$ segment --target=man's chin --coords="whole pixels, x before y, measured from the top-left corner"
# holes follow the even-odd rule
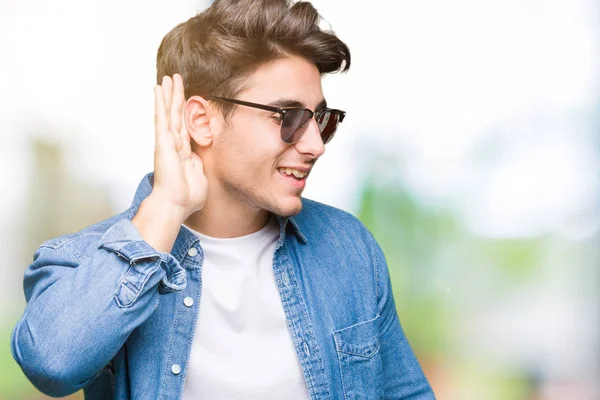
[[[302,207],[303,207],[301,198],[299,197],[293,199],[287,200],[279,203],[275,210],[273,210],[274,213],[282,217],[290,217],[294,216],[298,214],[302,211]]]

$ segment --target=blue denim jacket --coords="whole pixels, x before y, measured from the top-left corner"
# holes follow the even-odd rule
[[[182,395],[187,364],[201,297],[203,252],[196,236],[182,225],[170,254],[158,252],[143,240],[131,222],[143,199],[151,193],[154,176],[150,172],[140,183],[131,206],[127,211],[77,232],[46,241],[36,250],[33,262],[24,273],[24,292],[28,303],[11,336],[12,354],[28,378],[39,390],[51,396],[64,396],[84,388],[86,399],[179,399]],[[434,395],[404,334],[397,315],[385,258],[374,238],[356,218],[346,212],[303,198],[303,211],[295,217],[279,218],[280,234],[274,255],[273,267],[288,325],[311,399],[435,399]],[[185,297],[192,297],[195,302],[184,302]]]

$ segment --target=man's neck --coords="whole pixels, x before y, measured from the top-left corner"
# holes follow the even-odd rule
[[[206,203],[202,210],[196,212],[188,217],[184,222],[187,227],[208,236],[216,238],[232,238],[247,235],[256,232],[266,226],[270,217],[270,213],[265,210],[255,208],[251,208],[246,205],[236,204],[232,204],[221,201],[211,201],[208,198]]]

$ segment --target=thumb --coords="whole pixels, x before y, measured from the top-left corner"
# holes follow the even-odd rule
[[[203,164],[202,160],[198,154],[192,151],[190,159],[192,160],[193,167],[194,169],[199,171],[199,172],[203,173]]]

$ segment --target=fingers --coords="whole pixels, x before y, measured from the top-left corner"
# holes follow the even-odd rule
[[[182,124],[182,119],[183,117],[182,112],[185,101],[184,88],[182,79],[179,74],[173,74],[173,92],[171,104],[170,113],[171,129],[174,134],[179,135]]]
[[[157,145],[161,135],[168,134],[168,122],[166,116],[166,107],[163,88],[159,85],[156,85],[154,89],[155,99],[155,114],[154,118],[155,126],[155,130]]]
[[[173,82],[170,76],[164,76],[162,80],[161,87],[162,85],[165,99],[166,108],[165,110],[166,112],[166,116],[169,117],[170,111],[172,107],[172,100]]]
[[[183,81],[179,74],[174,74],[172,78],[168,76],[163,77],[160,85],[155,86],[155,124],[157,139],[161,135],[172,135],[175,143],[175,150],[181,153],[182,159],[188,157],[191,151],[189,142],[190,138],[184,123],[184,109],[185,99]]]
[[[180,154],[182,159],[185,159],[189,157],[191,152],[191,140],[185,121],[185,110],[182,110],[180,115],[181,121],[179,133],[178,133],[181,139],[181,143]]]

